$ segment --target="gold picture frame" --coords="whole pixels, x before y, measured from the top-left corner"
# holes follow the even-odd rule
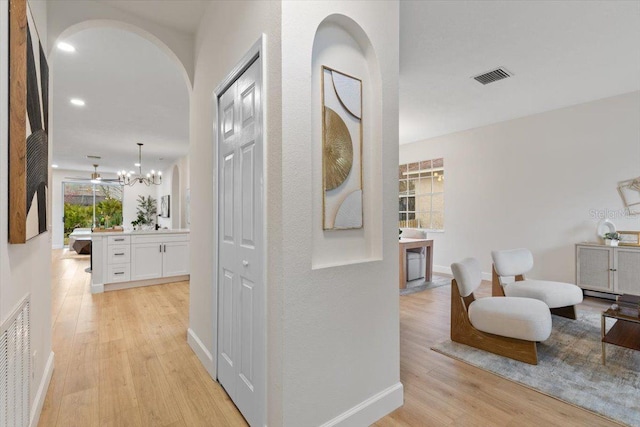
[[[619,245],[624,246],[640,246],[640,231],[618,231],[620,238]]]

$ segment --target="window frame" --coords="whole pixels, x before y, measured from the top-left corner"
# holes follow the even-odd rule
[[[444,217],[445,171],[443,158],[400,164],[398,180],[399,202],[398,208],[399,228],[415,228],[435,232],[444,232]],[[434,209],[434,202],[435,198],[441,198],[441,209]],[[417,202],[422,197],[428,198],[428,209],[425,209],[424,203]],[[421,218],[428,218],[428,224],[421,222]],[[441,217],[441,227],[435,222]],[[409,221],[417,221],[413,225]]]

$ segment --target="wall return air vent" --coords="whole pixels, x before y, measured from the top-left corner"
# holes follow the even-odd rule
[[[508,72],[505,68],[501,67],[490,71],[473,77],[477,81],[484,85],[500,80],[507,78],[512,76],[514,74]]]

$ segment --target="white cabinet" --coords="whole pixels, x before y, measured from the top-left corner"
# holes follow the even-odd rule
[[[121,236],[109,236],[107,240],[107,260],[106,277],[105,281],[108,283],[116,283],[130,281],[130,267],[129,244],[129,237],[123,235]]]
[[[164,247],[162,267],[162,273],[164,277],[189,274],[189,246],[188,242],[169,242],[164,243]]]
[[[162,277],[162,262],[163,260],[162,243],[135,243],[131,245],[131,256],[133,268],[132,269],[131,280],[144,280]]]
[[[91,285],[92,293],[97,293],[112,289],[121,289],[130,287],[169,283],[177,278],[182,281],[189,273],[189,230],[172,230],[170,231],[147,231],[128,233],[92,233],[92,255],[93,259]]]
[[[189,274],[188,270],[189,258],[189,243],[186,235],[152,236],[133,236],[131,243],[131,255],[132,265],[131,280],[144,280],[162,277],[169,277]]]
[[[576,284],[583,289],[616,294],[629,294],[640,295],[640,247],[613,247],[596,244],[576,244]]]

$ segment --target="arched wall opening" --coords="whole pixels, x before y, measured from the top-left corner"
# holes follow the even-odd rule
[[[62,31],[56,39],[51,45],[51,49],[49,53],[49,62],[52,67],[58,54],[56,47],[58,43],[75,34],[84,30],[95,28],[114,28],[119,29],[133,33],[147,40],[155,45],[170,58],[181,71],[190,95],[192,90],[192,84],[185,66],[175,53],[164,42],[154,35],[147,31],[134,25],[120,21],[100,19],[101,20],[88,20],[73,25]]]
[[[174,52],[158,37],[134,25],[114,20],[85,20],[63,30],[50,45],[49,61],[51,72],[50,97],[52,116],[50,136],[54,161],[57,154],[63,152],[64,162],[68,163],[53,171],[52,214],[52,247],[57,248],[64,246],[64,197],[61,188],[67,177],[88,177],[92,162],[98,164],[98,172],[105,178],[116,178],[115,171],[125,168],[138,174],[138,168],[133,165],[138,155],[135,142],[145,143],[142,151],[143,175],[152,170],[165,170],[175,161],[188,155],[190,103],[192,88],[185,66]],[[91,41],[96,39],[95,33],[110,33],[117,32],[148,47],[145,52],[153,52],[154,57],[161,58],[162,70],[171,70],[171,79],[164,88],[153,81],[158,91],[167,94],[180,93],[180,102],[171,104],[181,113],[180,117],[184,124],[179,135],[164,131],[166,120],[155,119],[161,126],[143,121],[137,121],[135,132],[122,132],[122,138],[107,138],[102,127],[91,133],[89,128],[97,122],[87,120],[87,113],[108,110],[100,126],[116,129],[127,121],[136,122],[139,118],[135,115],[123,117],[124,106],[131,110],[130,105],[141,107],[135,110],[152,121],[155,113],[158,117],[175,116],[174,111],[164,108],[168,104],[157,103],[155,98],[121,96],[118,100],[114,94],[110,99],[97,97],[89,98],[85,108],[72,111],[78,118],[77,124],[85,123],[81,133],[87,144],[70,150],[68,134],[76,124],[61,119],[65,116],[62,110],[69,110],[68,97],[84,97],[85,92],[67,93],[68,84],[62,85],[65,76],[75,76],[69,69],[70,60],[75,68],[85,54],[90,52],[88,47]],[[128,230],[136,216],[137,197],[149,195],[159,200],[158,187],[125,186],[122,202],[122,224]],[[129,77],[127,66],[134,70],[142,70],[133,59],[130,64],[105,69],[115,75],[113,79],[107,76],[100,80],[106,83]],[[181,194],[172,198],[172,219],[167,218],[162,226],[175,227],[176,220],[179,229]],[[79,49],[71,54],[60,51],[57,47],[58,42],[73,40],[85,42],[84,50]],[[173,176],[169,168],[167,183],[162,185],[167,195],[173,186],[169,181]],[[151,157],[153,145],[162,145],[162,151]],[[100,154],[104,151],[100,160],[87,159],[85,155]],[[147,129],[153,129],[153,138],[145,138]],[[87,78],[84,88],[97,86]],[[118,39],[121,44],[112,44],[114,50],[122,46],[129,46]],[[141,79],[137,77],[131,77],[132,86]],[[79,80],[83,80],[88,73],[79,72]],[[93,57],[101,49],[93,49]],[[176,99],[166,94],[164,99]],[[95,141],[95,146],[91,146],[88,141]],[[174,150],[180,143],[181,151]],[[56,99],[56,93],[65,97]],[[121,114],[110,114],[119,110]]]

